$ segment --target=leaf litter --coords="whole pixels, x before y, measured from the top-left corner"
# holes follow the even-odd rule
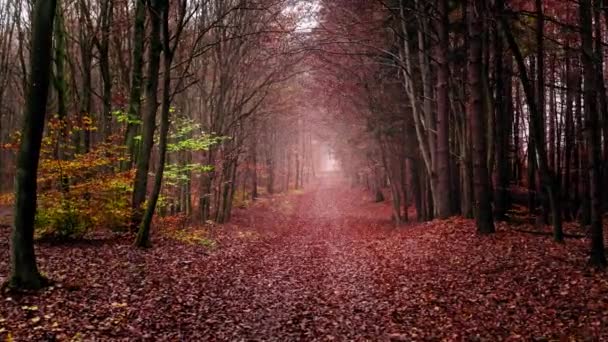
[[[599,340],[608,338],[608,280],[606,273],[586,268],[587,240],[569,240],[563,245],[554,243],[548,236],[536,236],[513,231],[505,224],[498,224],[498,234],[486,237],[476,235],[473,221],[460,218],[394,227],[386,218],[390,211],[387,204],[371,203],[360,191],[336,187],[318,189],[295,195],[284,195],[260,201],[246,209],[237,209],[233,223],[223,226],[206,226],[192,235],[161,221],[157,225],[152,250],[133,249],[130,235],[62,245],[39,244],[37,251],[41,270],[58,284],[36,294],[2,294],[0,301],[0,340],[163,340],[311,341],[512,340]],[[0,229],[0,274],[8,275],[9,230]]]

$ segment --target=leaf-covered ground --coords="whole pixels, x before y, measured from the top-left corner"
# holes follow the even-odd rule
[[[390,211],[386,204],[372,204],[358,191],[342,187],[321,187],[313,191],[263,200],[252,208],[238,211],[231,226],[210,228],[208,232],[174,231],[155,234],[153,250],[135,250],[127,236],[61,245],[40,244],[38,251],[40,266],[45,273],[59,284],[36,295],[0,295],[0,340],[9,336],[18,341],[43,340],[188,340],[338,341],[343,340],[457,340],[608,339],[608,277],[585,268],[586,240],[570,240],[564,245],[557,245],[547,237],[516,232],[504,226],[492,237],[476,237],[472,221],[458,219],[394,228],[388,219]],[[8,274],[8,228],[2,228],[0,235],[0,277]]]

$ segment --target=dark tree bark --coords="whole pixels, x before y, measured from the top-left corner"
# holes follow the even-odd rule
[[[65,65],[66,57],[66,40],[62,4],[63,6],[63,2],[56,0],[56,11],[54,23],[54,41],[55,39],[54,50],[54,86],[57,98],[57,113],[58,119],[62,122],[57,143],[55,147],[55,159],[65,159],[65,146],[68,135],[67,116],[67,85]]]
[[[588,175],[588,164],[587,147],[585,143],[583,120],[583,103],[581,95],[576,96],[576,109],[575,113],[576,127],[576,153],[577,159],[576,163],[577,167],[576,174],[576,183],[575,183],[577,190],[575,193],[577,197],[577,203],[579,203],[577,210],[578,219],[581,225],[586,226],[590,224],[591,218],[591,208],[589,192],[590,182]],[[576,84],[577,93],[580,94],[583,92],[582,87],[582,77],[577,75]]]
[[[101,39],[97,45],[99,53],[99,58],[101,73],[103,84],[102,98],[103,104],[103,112],[102,116],[103,124],[103,134],[106,139],[111,135],[112,113],[112,80],[109,45],[110,41],[110,31],[112,26],[114,5],[113,0],[104,0],[101,5],[101,13],[100,17],[101,23]]]
[[[596,69],[594,63],[595,56],[593,46],[592,11],[592,5],[591,0],[580,0],[580,7],[581,32],[582,48],[582,61],[584,72],[584,90],[585,122],[585,130],[588,147],[588,157],[589,167],[588,174],[590,182],[591,224],[591,253],[589,261],[593,266],[605,267],[607,263],[604,248],[601,203],[601,183],[600,161],[601,161],[600,130],[598,116],[596,84]]]
[[[512,115],[512,108],[511,75],[508,63],[512,63],[512,60],[504,55],[504,50],[503,37],[496,29],[495,42],[495,57],[496,91],[495,112],[496,116],[495,121],[495,142],[494,147],[495,153],[496,183],[494,187],[494,212],[496,220],[505,220],[508,207],[509,197],[508,187],[510,179],[508,153],[509,153]],[[500,12],[503,9],[496,9]]]
[[[542,183],[547,192],[551,209],[554,234],[554,239],[559,242],[563,241],[561,206],[559,191],[559,185],[556,181],[552,170],[548,167],[546,146],[541,139],[543,135],[543,120],[538,110],[538,103],[535,97],[535,93],[533,85],[529,78],[525,62],[522,54],[512,33],[507,20],[502,12],[500,19],[500,23],[514,57],[519,70],[521,81],[529,108],[530,116],[531,139],[534,143],[534,150],[528,150],[529,155],[535,151]]]
[[[572,198],[570,193],[571,187],[571,183],[574,179],[571,177],[574,134],[573,106],[573,102],[575,95],[574,93],[576,81],[576,76],[575,76],[571,66],[571,57],[569,52],[566,61],[565,69],[566,87],[566,98],[564,131],[564,151],[565,157],[564,164],[563,191],[563,195],[565,202],[565,215],[566,219],[571,219],[572,214],[571,209]]]
[[[467,114],[470,127],[473,151],[474,204],[474,211],[478,233],[487,234],[495,231],[492,213],[489,176],[487,167],[486,134],[485,124],[487,120],[484,114],[482,73],[483,71],[482,58],[481,34],[483,26],[483,1],[477,0],[467,1],[467,22],[469,38],[469,48],[467,60],[467,77],[468,89]]]
[[[436,155],[437,175],[437,206],[436,210],[438,217],[444,219],[452,215],[451,207],[450,172],[449,115],[450,108],[448,84],[449,80],[449,65],[448,61],[449,45],[449,33],[448,0],[438,0],[438,5],[439,19],[437,22],[437,29],[439,40],[436,48],[437,74],[436,92],[437,96],[437,151]]]
[[[82,86],[80,104],[79,120],[82,127],[82,148],[79,152],[89,153],[91,146],[91,131],[88,123],[90,122],[92,105],[92,66],[93,56],[92,52],[93,44],[91,37],[88,35],[89,27],[88,8],[85,0],[79,0],[79,29],[80,51],[82,66]]]
[[[150,244],[149,234],[152,221],[161,190],[166,158],[168,133],[170,124],[171,90],[171,70],[174,53],[174,49],[170,45],[169,14],[169,6],[167,0],[153,0],[153,6],[157,13],[162,19],[162,49],[164,58],[163,61],[163,84],[161,114],[159,145],[159,162],[154,179],[154,184],[137,236],[135,244],[139,247],[148,247]]]
[[[518,185],[522,179],[522,175],[521,168],[522,170],[520,151],[520,143],[521,139],[520,135],[521,121],[521,106],[521,96],[519,83],[515,85],[515,101],[513,113],[514,113],[513,134],[513,143],[514,153],[512,171],[513,178]]]
[[[15,288],[28,289],[38,289],[44,286],[47,282],[40,274],[37,267],[34,246],[34,221],[37,199],[37,173],[44,126],[49,84],[52,55],[52,39],[56,0],[37,0],[32,15],[32,42],[30,60],[30,78],[28,84],[27,98],[22,131],[22,140],[18,154],[15,193],[15,216],[12,234],[11,255],[11,273],[8,286]]]
[[[148,61],[147,82],[145,92],[146,103],[142,131],[142,145],[137,160],[132,203],[133,210],[132,227],[136,228],[141,224],[142,218],[142,205],[145,201],[147,189],[150,158],[154,142],[154,135],[156,123],[156,116],[158,104],[157,93],[159,81],[160,57],[162,50],[162,46],[160,38],[161,30],[161,10],[162,0],[154,0],[149,2],[148,9],[151,29],[150,44],[148,54]]]
[[[141,99],[143,79],[143,61],[145,34],[145,28],[146,8],[144,0],[137,0],[135,9],[134,30],[132,42],[133,46],[132,61],[132,72],[131,76],[129,102],[127,115],[128,119],[126,134],[125,143],[130,153],[130,163],[123,165],[123,170],[131,168],[136,161],[137,153],[136,142],[135,138],[140,130],[141,124]]]
[[[602,131],[604,136],[603,143],[603,154],[600,167],[601,177],[601,185],[605,190],[608,186],[608,96],[606,92],[606,87],[604,77],[604,45],[602,33],[603,29],[601,12],[603,8],[608,11],[604,6],[604,0],[595,0],[593,12],[594,16],[593,22],[595,33],[595,46],[596,56],[595,60],[596,68],[596,87],[598,96],[599,106],[598,125],[603,128],[599,135],[601,141]],[[604,209],[608,202],[608,191],[602,191],[602,208]]]

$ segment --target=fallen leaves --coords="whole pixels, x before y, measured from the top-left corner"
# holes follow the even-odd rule
[[[364,340],[399,341],[424,340],[508,340],[553,339],[572,340],[608,338],[608,279],[606,274],[585,269],[586,240],[570,240],[564,245],[554,244],[549,236],[537,236],[516,232],[501,224],[495,236],[481,237],[475,235],[474,222],[460,218],[395,228],[389,222],[390,209],[384,204],[365,203],[357,191],[338,188],[325,188],[310,192],[261,201],[244,210],[237,209],[231,225],[182,228],[168,227],[154,237],[154,248],[146,251],[132,248],[130,236],[115,238],[100,236],[88,241],[65,245],[40,245],[37,250],[41,267],[58,285],[34,295],[0,298],[0,339],[29,340],[111,340],[130,339],[175,340],[315,340],[319,341]],[[0,230],[0,274],[8,273],[8,229]],[[215,248],[210,249],[201,239],[213,241]]]

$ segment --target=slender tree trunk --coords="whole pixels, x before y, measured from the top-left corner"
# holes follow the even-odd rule
[[[201,222],[205,223],[206,221],[210,219],[211,215],[210,207],[211,205],[212,187],[215,170],[201,174],[201,187],[199,200],[199,204],[201,216]],[[215,161],[213,151],[207,151],[207,165],[214,165]]]
[[[407,171],[407,159],[402,155],[400,162],[400,174],[402,198],[403,216],[403,221],[408,223],[409,219],[409,215],[408,186],[407,176],[408,178]]]
[[[142,146],[138,157],[134,185],[132,204],[133,210],[132,227],[136,228],[141,224],[142,216],[142,205],[146,198],[150,161],[150,157],[154,142],[154,134],[156,123],[157,101],[157,94],[159,79],[160,57],[162,46],[160,39],[161,26],[160,9],[163,0],[152,0],[148,6],[150,18],[151,31],[148,64],[148,74],[145,95],[146,100],[145,117],[143,121],[142,138]]]
[[[257,123],[254,118],[254,120],[252,124],[253,128],[252,128],[254,133],[252,139],[252,144],[251,148],[253,169],[252,170],[252,185],[251,183],[252,189],[251,196],[252,200],[256,200],[259,197],[258,192],[258,175],[257,168],[258,156],[257,158],[258,153],[257,148],[258,150],[258,144]]]
[[[522,170],[521,161],[521,157],[519,153],[521,148],[520,141],[521,140],[520,133],[521,121],[521,100],[520,87],[517,82],[515,85],[515,106],[513,111],[515,116],[513,126],[513,144],[514,152],[512,172],[513,178],[518,185],[522,181],[521,168]]]
[[[569,52],[566,61],[565,71],[566,85],[566,97],[565,120],[564,147],[565,159],[564,163],[565,169],[565,173],[563,179],[563,195],[565,202],[565,215],[567,219],[571,219],[571,206],[572,198],[570,194],[571,184],[570,184],[573,180],[571,174],[572,158],[574,134],[573,106],[575,83],[575,77],[571,68],[571,57]]]
[[[509,198],[509,194],[508,190],[510,177],[509,172],[509,160],[508,156],[510,144],[509,137],[511,133],[510,129],[512,120],[512,97],[511,86],[512,88],[510,67],[507,65],[513,61],[504,54],[503,36],[496,29],[495,40],[495,68],[496,80],[495,127],[495,143],[493,147],[495,151],[496,183],[494,187],[494,212],[496,220],[505,220],[508,207]]]
[[[593,47],[592,12],[592,4],[591,0],[580,0],[580,7],[582,51],[582,62],[584,70],[584,85],[585,129],[588,147],[588,152],[589,170],[588,174],[590,182],[591,218],[591,253],[589,261],[593,266],[605,267],[607,263],[605,255],[602,220],[601,199],[601,181],[600,162],[601,158],[600,131],[598,116],[596,85],[597,76],[594,61],[595,57]]]
[[[483,2],[479,0],[472,0],[467,2],[468,31],[470,42],[468,54],[467,73],[468,92],[467,111],[468,119],[471,129],[473,152],[474,206],[474,212],[476,220],[478,233],[486,234],[493,233],[495,229],[492,215],[489,174],[488,175],[485,130],[486,119],[483,110],[482,58],[481,35],[483,24]]]
[[[55,158],[61,160],[65,159],[66,150],[64,145],[67,143],[68,134],[67,117],[67,85],[65,65],[66,55],[66,42],[62,3],[61,1],[57,0],[56,7],[56,12],[54,26],[55,31],[54,36],[55,43],[54,56],[55,67],[54,74],[54,84],[57,96],[57,118],[60,122],[61,126],[55,150]],[[62,179],[62,188],[65,182]]]
[[[550,72],[550,79],[551,87],[549,93],[549,105],[548,120],[549,132],[547,144],[548,146],[548,159],[550,168],[556,171],[556,175],[558,174],[559,166],[557,162],[557,146],[556,142],[557,126],[557,105],[555,84],[557,84],[556,79],[556,56],[551,56],[551,61],[549,70]]]
[[[588,175],[588,164],[587,147],[585,143],[583,120],[583,110],[582,112],[583,103],[582,98],[579,94],[576,101],[576,125],[577,147],[576,151],[577,157],[577,169],[576,184],[578,191],[576,192],[577,198],[580,203],[578,210],[578,218],[581,225],[586,226],[590,224],[591,218],[591,208],[589,192],[590,182]],[[583,93],[582,92],[581,78],[577,76],[577,86],[578,94]]]
[[[546,111],[545,66],[544,17],[543,0],[535,0],[536,16],[537,16],[536,25],[536,43],[537,47],[536,52],[536,91],[538,118],[538,125],[543,128],[539,130],[534,135],[534,142],[546,146],[548,167],[550,167],[550,156],[551,148],[550,144],[547,148],[547,140],[545,135],[546,119]],[[541,204],[543,223],[548,223],[549,206],[547,202],[547,191],[541,182],[546,181],[542,175],[541,170],[541,180],[538,193]]]
[[[9,287],[28,289],[38,289],[46,285],[46,280],[40,274],[37,267],[34,246],[34,222],[37,200],[37,173],[44,127],[52,56],[52,39],[56,0],[45,1],[36,1],[32,15],[32,23],[30,65],[31,72],[28,87],[22,132],[22,139],[17,159],[17,166],[15,192],[15,206],[14,223],[11,240],[11,273],[9,281]]]
[[[438,0],[439,19],[437,22],[437,30],[439,37],[439,41],[436,48],[436,59],[438,64],[436,89],[437,97],[437,151],[436,155],[437,175],[437,213],[439,218],[446,218],[452,215],[450,183],[450,163],[449,122],[450,108],[448,86],[450,70],[448,61],[449,45],[449,33],[448,0]]]
[[[156,11],[156,15],[160,17],[162,22],[162,47],[164,58],[163,83],[161,114],[159,145],[159,159],[158,168],[155,175],[153,188],[148,201],[146,210],[138,232],[135,244],[139,247],[148,247],[150,244],[150,229],[156,206],[161,190],[166,158],[168,133],[170,124],[171,88],[171,69],[173,56],[173,52],[170,47],[169,26],[169,6],[167,0],[152,0],[152,6]],[[156,74],[158,78],[158,68]]]
[[[548,194],[552,215],[552,219],[554,234],[554,239],[559,242],[563,241],[561,206],[559,191],[559,184],[555,181],[555,177],[552,171],[548,166],[547,158],[546,147],[542,140],[543,134],[543,119],[538,110],[538,103],[535,98],[534,88],[530,81],[523,56],[511,31],[503,12],[499,19],[504,32],[519,69],[520,76],[526,97],[530,114],[530,126],[532,135],[531,138],[533,141],[541,177],[541,181]],[[529,150],[529,154],[535,151]]]
[[[103,85],[102,97],[103,105],[103,113],[102,117],[103,123],[103,133],[106,140],[112,133],[112,80],[109,45],[110,41],[110,31],[112,26],[114,5],[112,0],[104,0],[101,5],[101,40],[98,45],[101,74]]]
[[[601,176],[601,187],[605,189],[608,188],[608,96],[606,92],[606,87],[604,77],[604,54],[603,29],[601,12],[604,7],[604,0],[595,0],[593,12],[594,13],[595,43],[596,58],[595,56],[597,82],[596,86],[599,105],[598,125],[603,128],[600,132],[600,142],[602,135],[602,130],[604,134],[603,145],[603,156],[601,158],[600,170]],[[602,191],[602,210],[608,203],[608,191]],[[600,149],[600,156],[602,153]]]
[[[92,62],[93,58],[92,51],[93,45],[91,39],[87,34],[87,20],[86,13],[88,10],[85,0],[80,0],[79,3],[80,12],[79,23],[80,45],[80,53],[82,65],[82,85],[80,109],[79,120],[81,126],[83,139],[83,147],[80,152],[89,153],[91,148],[91,137],[92,115],[91,111],[92,107]]]
[[[145,34],[145,25],[146,11],[145,0],[136,0],[134,27],[133,39],[132,68],[129,102],[127,117],[128,118],[125,142],[130,155],[130,163],[123,165],[123,170],[131,168],[135,162],[139,151],[136,147],[136,138],[141,126],[141,99],[143,79],[143,61]]]

